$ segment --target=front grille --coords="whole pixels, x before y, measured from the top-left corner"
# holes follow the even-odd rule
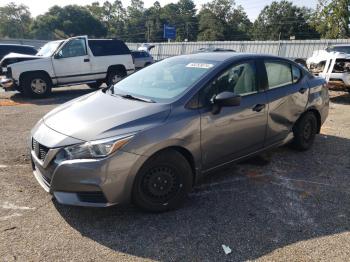
[[[32,141],[32,149],[35,153],[35,154],[40,160],[44,161],[49,150],[50,149],[42,145],[33,138]]]
[[[107,200],[102,192],[98,191],[94,192],[81,192],[77,193],[79,200],[83,202],[94,203],[107,203]]]

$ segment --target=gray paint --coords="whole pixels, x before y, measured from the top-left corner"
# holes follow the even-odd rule
[[[58,148],[84,141],[94,140],[136,132],[135,136],[120,150],[106,158],[93,160],[69,160],[57,163],[54,160],[45,168],[33,157],[37,171],[51,179],[50,192],[56,195],[60,203],[91,206],[91,203],[82,202],[76,197],[75,192],[102,191],[109,202],[105,206],[129,201],[134,179],[139,169],[152,154],[169,147],[176,147],[186,151],[192,156],[195,167],[195,182],[203,174],[220,166],[285,143],[292,138],[291,129],[301,114],[310,109],[317,110],[321,116],[321,125],[325,120],[328,114],[329,99],[324,80],[317,78],[312,78],[306,73],[299,83],[272,90],[260,90],[258,94],[242,97],[241,106],[223,108],[219,114],[213,115],[209,108],[187,108],[187,103],[220,72],[229,66],[249,58],[258,61],[272,58],[248,54],[217,53],[190,55],[197,58],[220,61],[220,65],[214,68],[178,99],[167,104],[159,103],[147,103],[111,96],[101,91],[89,94],[62,105],[45,116],[33,129],[32,136],[40,143],[50,148]],[[256,104],[267,104],[259,113],[252,110]],[[300,87],[306,87],[308,91],[303,94],[299,93]],[[35,175],[41,184],[40,176]],[[71,194],[62,194],[57,192],[65,192]]]

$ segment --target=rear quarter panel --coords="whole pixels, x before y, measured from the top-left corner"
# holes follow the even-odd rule
[[[321,125],[324,123],[328,115],[329,107],[329,95],[327,86],[326,82],[323,78],[319,77],[313,77],[308,79],[308,83],[309,87],[310,88],[308,101],[307,106],[307,110],[313,109],[317,110],[320,114],[321,120]]]

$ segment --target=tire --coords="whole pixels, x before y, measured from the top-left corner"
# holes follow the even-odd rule
[[[107,86],[109,86],[113,85],[121,80],[125,75],[126,74],[119,70],[113,70],[108,73],[106,82]]]
[[[297,121],[293,129],[294,137],[294,138],[292,142],[292,146],[296,149],[300,151],[304,151],[310,149],[314,141],[317,131],[317,120],[315,114],[311,112],[307,112]]]
[[[132,200],[135,205],[145,211],[152,212],[163,212],[175,209],[181,206],[185,201],[192,186],[192,178],[193,176],[191,168],[188,162],[184,156],[175,150],[167,150],[156,154],[146,161],[137,174],[134,182],[132,194]]]
[[[52,84],[50,77],[43,73],[31,73],[29,74],[24,76],[23,81],[23,91],[24,95],[29,97],[36,98],[44,98],[50,95],[51,94]]]
[[[92,89],[99,89],[103,83],[104,82],[99,80],[98,81],[91,83],[86,84]]]

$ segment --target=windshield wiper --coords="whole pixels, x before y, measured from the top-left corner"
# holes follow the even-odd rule
[[[155,101],[150,99],[144,98],[139,97],[128,94],[124,95],[120,95],[120,94],[118,95],[126,99],[141,101],[149,103],[155,103]]]

